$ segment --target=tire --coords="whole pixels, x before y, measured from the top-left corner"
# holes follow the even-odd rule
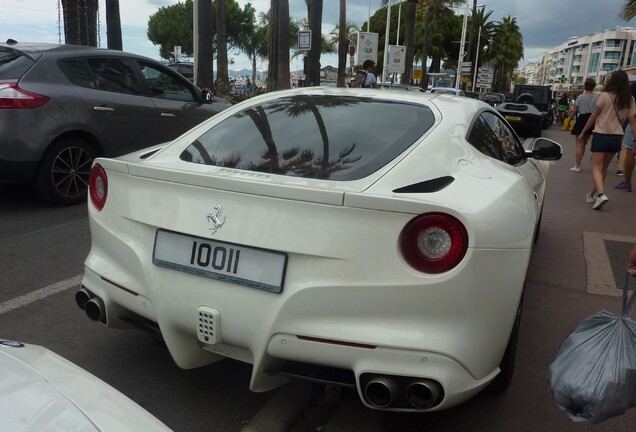
[[[491,396],[496,396],[500,394],[508,388],[512,380],[514,370],[516,355],[516,351],[519,333],[521,312],[523,300],[523,293],[522,293],[516,314],[515,320],[507,346],[499,366],[500,372],[495,379],[491,382],[487,388],[487,394]]]
[[[93,161],[96,156],[94,149],[85,141],[79,138],[67,138],[56,142],[46,151],[40,162],[34,185],[37,193],[44,199],[55,204],[70,205],[81,203],[86,201],[88,186],[88,180]]]

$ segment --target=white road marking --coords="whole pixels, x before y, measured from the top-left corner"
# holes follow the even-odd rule
[[[7,301],[0,304],[0,315],[11,311],[18,308],[26,306],[50,296],[61,292],[73,287],[78,287],[81,281],[83,275],[81,274],[68,279],[67,279],[45,287]]]

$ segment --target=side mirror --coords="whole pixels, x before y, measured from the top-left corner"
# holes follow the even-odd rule
[[[530,150],[526,152],[527,157],[530,157],[539,160],[554,161],[559,160],[562,156],[562,148],[560,144],[554,141],[544,138],[537,138],[532,145]]]
[[[203,89],[205,90],[202,90],[202,96],[204,101],[212,101],[213,97],[211,91],[207,90]]]

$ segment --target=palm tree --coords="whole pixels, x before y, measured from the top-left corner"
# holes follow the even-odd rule
[[[216,27],[217,33],[216,37],[217,43],[217,70],[216,91],[218,96],[227,96],[229,92],[228,60],[227,49],[226,13],[226,7],[225,0],[216,0]]]
[[[213,42],[212,1],[200,0],[193,6],[197,7],[197,12],[198,20],[197,24],[198,28],[198,35],[193,35],[193,37],[198,38],[198,53],[195,59],[196,75],[196,85],[203,89],[208,89],[212,90],[214,87],[214,72],[213,63],[214,53]]]
[[[513,71],[517,64],[523,57],[523,42],[516,18],[509,16],[503,18],[501,22],[496,25],[494,37],[492,41],[492,46],[488,56],[495,69],[493,81],[493,89],[500,91],[509,91]]]
[[[443,32],[442,20],[448,7],[452,7],[459,4],[464,4],[464,0],[423,0],[420,4],[423,18],[422,51],[422,62],[423,76],[420,85],[422,89],[427,89],[428,83],[428,75],[426,69],[426,64],[428,60],[429,50],[433,55],[433,61],[431,64],[431,71],[439,72],[441,60]]]
[[[338,64],[337,87],[345,87],[345,76],[347,55],[349,43],[346,32],[346,0],[340,0],[339,5],[339,21],[338,28],[339,26],[338,37]]]
[[[106,0],[105,4],[106,12],[107,34],[107,47],[110,49],[119,50],[123,50],[122,34],[120,14],[120,9],[119,0]]]
[[[322,35],[322,22],[323,0],[305,0],[307,5],[309,29],[312,33],[312,40],[311,47],[306,58],[306,68],[305,72],[306,76],[305,85],[307,86],[320,85],[320,63]]]
[[[626,21],[629,21],[636,16],[636,0],[627,0],[624,5],[619,17]]]
[[[289,4],[288,0],[271,0],[271,10],[269,45],[269,59],[267,85],[267,90],[272,91],[290,88],[289,47]]]
[[[493,12],[492,10],[486,13],[483,9],[480,9],[474,17],[474,19],[478,33],[478,37],[470,47],[471,50],[474,54],[475,61],[473,67],[473,71],[477,70],[482,62],[488,58],[488,51],[485,51],[490,48],[490,43],[494,36],[496,27],[494,23],[488,21]],[[476,45],[479,41],[479,46]]]
[[[321,35],[320,38],[321,54],[338,54],[338,46],[339,42],[336,40],[335,42],[329,39],[325,35]],[[307,53],[307,51],[298,49],[295,46],[292,50],[291,58],[293,59],[298,57]],[[293,45],[298,41],[294,38],[294,40],[290,41]],[[312,37],[313,40],[313,34]]]
[[[476,21],[474,18],[477,12],[477,0],[473,0],[472,12],[470,16],[470,26],[468,42],[468,46],[466,52],[466,58],[470,62],[472,62],[474,67],[474,61],[473,42],[476,30]]]
[[[244,52],[250,59],[252,64],[252,69],[251,80],[252,84],[251,89],[251,94],[254,94],[255,90],[256,76],[256,67],[258,58],[266,57],[267,46],[263,43],[266,39],[267,26],[262,25],[258,25],[254,23],[250,30],[242,35],[237,44],[240,50]]]
[[[97,47],[97,26],[98,0],[62,0],[62,6],[64,23],[65,43],[69,44]]]
[[[413,67],[415,32],[415,25],[418,0],[407,0],[406,18],[405,39],[405,70],[401,77],[401,84],[411,84]]]

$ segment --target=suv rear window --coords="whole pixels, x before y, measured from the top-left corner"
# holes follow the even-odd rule
[[[12,50],[9,51],[0,48],[0,79],[20,79],[31,67],[36,62],[28,57]]]
[[[190,162],[284,175],[336,180],[354,180],[370,174],[388,163],[418,140],[434,124],[434,115],[428,107],[409,103],[358,97],[306,95],[281,98],[244,109],[211,128],[182,152],[181,159]]]
[[[96,58],[76,59],[66,60],[61,63],[61,66],[68,78],[75,84],[84,87],[113,92],[139,95],[143,93],[130,62],[124,59],[108,57],[110,58]]]

